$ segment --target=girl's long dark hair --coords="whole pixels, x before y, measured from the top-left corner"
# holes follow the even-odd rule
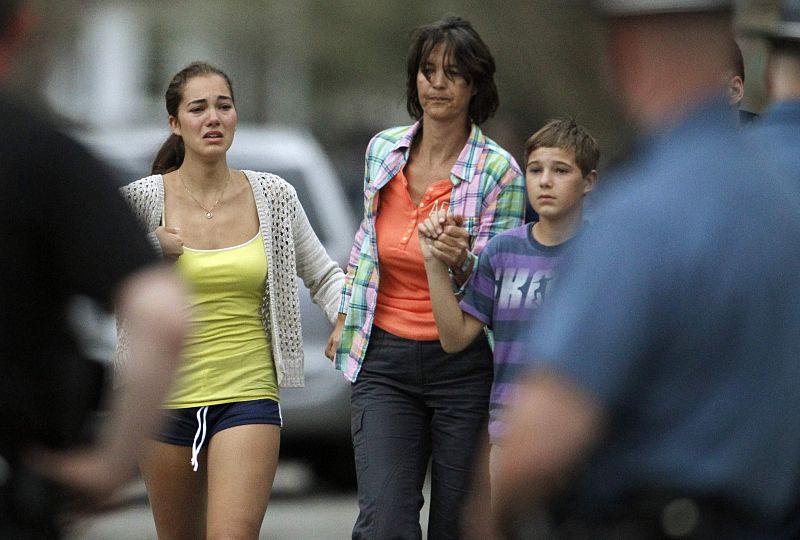
[[[231,98],[234,99],[233,88],[230,78],[221,70],[205,62],[196,61],[190,64],[175,75],[172,79],[165,93],[166,108],[169,115],[177,118],[179,105],[183,97],[183,91],[187,82],[196,76],[209,75],[219,75],[225,80],[230,91]],[[151,174],[165,174],[179,168],[184,160],[185,150],[183,140],[179,135],[171,134],[168,139],[164,142],[157,153],[152,165]]]

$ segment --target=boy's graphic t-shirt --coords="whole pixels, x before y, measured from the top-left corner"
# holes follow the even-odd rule
[[[546,296],[553,285],[556,272],[565,248],[572,240],[553,246],[545,246],[535,240],[532,233],[533,223],[503,232],[491,239],[480,256],[475,274],[466,289],[460,305],[462,310],[482,322],[494,331],[494,379],[490,400],[489,434],[492,444],[499,444],[502,430],[502,413],[511,396],[517,374],[530,360],[525,353],[527,341],[537,310],[544,304]]]

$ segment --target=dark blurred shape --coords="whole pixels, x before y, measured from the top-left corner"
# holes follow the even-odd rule
[[[771,23],[759,25],[750,25],[742,28],[742,31],[747,34],[763,37],[770,41],[774,45],[779,45],[789,43],[800,43],[800,1],[796,0],[782,0],[779,18]]]
[[[733,5],[732,0],[594,0],[593,4],[599,12],[608,17],[622,17],[676,13],[707,12],[716,10],[723,11],[730,10]]]
[[[784,1],[780,19],[772,25],[756,29],[757,34],[768,40],[770,50],[767,69],[767,85],[770,102],[759,121],[754,126],[752,136],[771,162],[782,166],[788,190],[800,190],[800,1]],[[800,499],[787,518],[782,531],[785,538],[800,538]]]
[[[183,334],[182,296],[176,277],[159,266],[142,233],[114,186],[108,183],[106,169],[81,146],[35,114],[15,104],[2,91],[0,105],[5,128],[10,135],[0,150],[0,241],[5,255],[0,270],[0,382],[0,539],[37,540],[58,538],[62,502],[76,502],[75,494],[97,503],[132,477],[142,441],[158,419],[158,408],[177,363]],[[135,342],[130,376],[120,378],[122,389],[107,404],[111,411],[95,432],[91,427],[106,383],[103,367],[83,349],[70,316],[72,307],[81,298],[108,312],[115,306],[132,323]],[[0,1],[0,78],[6,84],[13,61],[32,28],[33,18],[28,1]],[[147,335],[148,344],[142,347],[142,335]]]
[[[757,142],[772,161],[783,167],[785,176],[790,182],[790,186],[800,189],[800,131],[800,0],[784,0],[779,19],[768,25],[744,30],[764,38],[769,42],[769,53],[767,69],[767,84],[769,103],[760,121],[755,124],[753,135]]]

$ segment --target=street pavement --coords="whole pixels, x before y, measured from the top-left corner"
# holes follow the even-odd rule
[[[352,527],[358,512],[356,493],[352,492],[335,492],[318,489],[309,469],[299,462],[283,462],[279,463],[271,500],[259,538],[263,540],[349,540]],[[158,540],[142,482],[138,482],[123,494],[126,503],[113,511],[74,524],[65,540]],[[428,504],[422,510],[422,522],[423,538],[427,523]],[[429,487],[427,483],[424,492],[426,503],[429,497]]]

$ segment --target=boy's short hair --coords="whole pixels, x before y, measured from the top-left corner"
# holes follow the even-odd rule
[[[577,164],[584,176],[596,169],[600,156],[599,146],[590,133],[573,119],[554,119],[548,121],[544,126],[528,138],[525,144],[524,162],[526,165],[531,153],[540,148],[556,148],[572,150]]]

